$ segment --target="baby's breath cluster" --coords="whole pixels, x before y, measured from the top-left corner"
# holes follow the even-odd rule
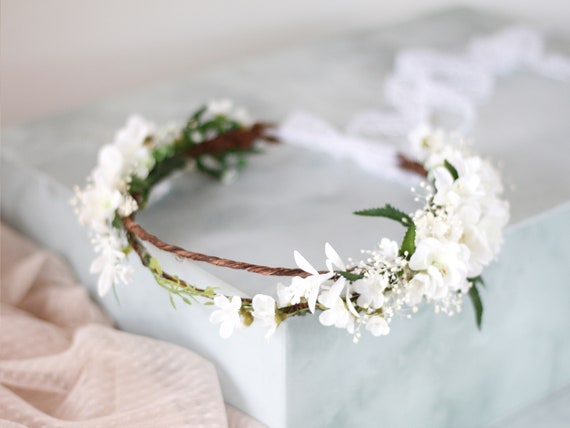
[[[412,152],[427,173],[425,179],[413,193],[420,206],[414,213],[405,213],[388,204],[383,207],[359,211],[354,214],[388,218],[401,224],[405,231],[400,242],[382,237],[376,249],[364,251],[363,261],[343,260],[330,244],[325,245],[325,270],[318,270],[298,252],[294,251],[294,260],[304,275],[294,276],[287,284],[279,283],[273,295],[258,294],[250,298],[223,295],[212,288],[200,289],[172,275],[166,274],[132,234],[125,231],[122,220],[144,207],[153,188],[175,170],[186,167],[185,152],[224,133],[253,126],[245,111],[235,108],[230,101],[217,101],[201,109],[180,129],[159,132],[149,123],[138,117],[131,118],[112,143],[101,148],[98,164],[84,189],[77,189],[73,202],[81,223],[89,226],[97,256],[91,267],[92,272],[99,273],[98,290],[102,296],[115,284],[129,282],[132,269],[125,256],[134,247],[145,266],[150,269],[158,283],[173,295],[190,304],[192,299],[216,307],[209,320],[220,326],[220,336],[229,337],[236,330],[254,323],[265,327],[269,338],[280,324],[291,316],[317,314],[321,324],[347,330],[357,343],[364,329],[375,336],[389,335],[391,322],[398,315],[410,317],[424,304],[432,305],[435,311],[451,315],[460,312],[464,296],[469,295],[474,304],[479,326],[481,321],[482,306],[478,291],[482,271],[498,254],[502,241],[502,232],[509,219],[509,205],[502,198],[503,189],[499,175],[491,163],[471,153],[467,143],[423,126],[410,135]],[[198,156],[194,160],[199,170],[224,180],[243,164],[242,152],[218,152],[215,157]]]

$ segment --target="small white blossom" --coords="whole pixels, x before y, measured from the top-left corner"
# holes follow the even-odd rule
[[[214,296],[214,304],[220,309],[213,312],[210,317],[210,322],[220,325],[219,333],[222,338],[227,338],[231,336],[236,328],[241,328],[240,311],[242,302],[240,296],[233,296],[230,301],[226,296],[220,295]]]
[[[213,116],[226,116],[230,114],[234,108],[234,104],[232,100],[228,99],[220,99],[218,100],[212,100],[208,102],[206,107],[207,109],[207,113]]]
[[[256,322],[260,322],[262,325],[269,328],[268,332],[266,334],[266,338],[272,337],[277,327],[275,308],[276,310],[276,305],[275,301],[272,297],[258,294],[253,297],[252,304],[253,309],[252,314]]]
[[[240,124],[247,127],[253,125],[254,121],[252,117],[245,108],[236,106],[232,100],[226,99],[222,99],[218,100],[211,100],[207,105],[206,115],[211,117],[224,116],[239,123]]]
[[[366,330],[370,331],[374,336],[388,335],[390,331],[390,328],[387,321],[383,317],[379,316],[371,316],[366,323]]]
[[[91,266],[90,273],[100,273],[97,283],[97,288],[99,296],[104,297],[112,286],[118,283],[127,284],[131,282],[133,273],[134,273],[133,268],[129,265],[124,264],[112,259],[105,259],[102,255],[99,258],[95,259]]]
[[[94,187],[89,186],[83,191],[76,189],[76,195],[77,213],[80,224],[87,225],[96,232],[102,233],[106,232],[108,228],[107,223],[113,220],[115,212],[122,202],[123,198],[121,194],[118,190],[103,186]]]
[[[291,305],[295,305],[300,303],[301,299],[305,297],[308,293],[308,288],[309,284],[303,278],[299,277],[293,277],[290,285],[289,286],[279,283],[277,286],[278,303],[280,307]]]
[[[382,238],[378,248],[380,252],[387,260],[392,261],[398,258],[399,254],[399,244],[395,241],[391,240],[387,238]]]
[[[346,283],[345,278],[341,277],[328,289],[321,292],[318,299],[319,303],[328,309],[324,310],[319,317],[319,321],[326,326],[331,326],[333,325],[338,328],[347,328],[351,333],[354,329],[354,318],[349,310],[340,296]]]
[[[126,257],[122,250],[123,240],[111,229],[106,235],[96,235],[93,239],[94,249],[99,255],[93,261],[90,266],[90,273],[99,273],[97,285],[99,295],[102,297],[109,291],[112,286],[120,282],[127,285],[130,281],[134,269],[129,265],[124,263]]]
[[[414,129],[409,135],[409,139],[413,155],[420,161],[425,161],[430,154],[437,153],[443,149],[445,144],[444,139],[444,134],[440,131],[434,131],[426,124],[422,124]]]
[[[118,209],[120,216],[125,217],[129,216],[130,215],[138,209],[138,204],[136,201],[130,194],[126,194],[123,198],[123,199]]]
[[[475,225],[471,224],[467,224],[464,229],[461,239],[461,242],[469,248],[470,252],[470,257],[468,265],[467,276],[470,277],[475,277],[481,274],[483,267],[491,261],[494,255],[489,243],[487,232],[482,228],[480,224]]]
[[[98,162],[97,166],[92,173],[93,180],[96,187],[101,186],[111,188],[118,188],[122,183],[122,173],[125,163],[125,159],[123,155],[116,146],[109,144],[102,146],[99,151],[98,158]]]
[[[359,296],[356,302],[359,307],[378,309],[384,304],[384,292],[389,284],[389,280],[385,275],[377,274],[372,275],[356,281],[353,285],[354,291],[359,294]]]
[[[430,284],[430,278],[427,274],[423,273],[416,273],[411,279],[408,284],[406,292],[406,303],[410,306],[414,307],[420,303],[426,293],[426,289]]]
[[[434,202],[438,205],[456,207],[484,196],[484,192],[482,188],[479,176],[474,173],[466,175],[460,175],[458,179],[454,180],[450,172],[445,167],[439,167],[432,171],[437,191],[434,197]]]
[[[466,281],[467,267],[470,254],[469,251],[465,245],[451,242],[441,241],[434,238],[426,238],[418,242],[416,249],[409,262],[409,266],[412,270],[425,273],[429,276],[430,281],[426,288],[426,296],[435,299],[442,299],[448,292],[448,290],[463,290],[467,285]]]
[[[419,210],[414,216],[413,220],[416,227],[416,241],[420,241],[426,238],[431,237],[440,240],[446,240],[456,242],[458,241],[463,231],[463,223],[457,218],[446,215],[442,210],[436,213],[428,211]]]
[[[335,268],[342,271],[346,271],[346,266],[334,248],[327,242],[325,245],[325,253],[327,257],[326,263],[327,267],[331,273],[334,272]]]
[[[295,262],[299,268],[310,274],[310,275],[304,278],[298,277],[293,278],[293,281],[298,284],[291,284],[299,289],[304,288],[304,296],[307,300],[311,313],[315,313],[315,307],[321,286],[324,282],[330,279],[334,274],[332,271],[321,275],[297,250],[292,254],[295,258]]]
[[[122,129],[118,131],[115,137],[114,145],[122,154],[128,162],[125,166],[123,173],[126,176],[133,174],[143,179],[147,177],[150,170],[154,165],[154,160],[149,149],[145,144],[156,132],[154,125],[143,118],[134,114],[128,119],[126,124]]]

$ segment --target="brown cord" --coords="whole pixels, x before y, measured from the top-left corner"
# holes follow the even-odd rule
[[[193,158],[208,154],[215,154],[222,153],[229,150],[246,150],[251,149],[256,141],[260,139],[274,143],[278,142],[277,138],[266,131],[271,128],[271,124],[257,123],[248,129],[239,129],[227,132],[218,136],[213,139],[194,146],[186,152],[186,156]]]
[[[144,229],[130,216],[122,219],[124,225],[127,230],[135,235],[140,239],[144,241],[149,242],[159,249],[173,254],[178,257],[208,263],[214,265],[233,269],[244,270],[262,275],[279,276],[298,276],[305,277],[311,274],[299,269],[293,269],[277,267],[271,267],[236,261],[234,260],[221,258],[187,250],[178,246],[166,243],[154,235],[150,234]]]
[[[423,165],[408,158],[404,154],[400,153],[397,155],[399,163],[398,165],[401,169],[413,172],[423,177],[427,177],[427,172]]]
[[[180,247],[166,243],[145,230],[134,220],[134,216],[129,216],[121,219],[126,230],[142,240],[150,243],[161,250],[171,253],[178,257],[207,263],[226,268],[242,270],[262,275],[277,276],[295,276],[306,277],[310,274],[300,269],[295,269],[279,267],[272,267],[237,261],[190,251]],[[230,149],[245,150],[252,148],[256,140],[261,139],[272,142],[278,142],[277,138],[266,132],[271,126],[267,124],[256,123],[249,129],[240,129],[228,132],[208,141],[193,147],[186,152],[186,156],[194,158],[207,154],[213,154],[222,153]],[[404,154],[398,154],[399,165],[402,169],[414,172],[425,177],[428,173],[422,165],[409,159]],[[130,242],[144,264],[142,249],[138,242]]]

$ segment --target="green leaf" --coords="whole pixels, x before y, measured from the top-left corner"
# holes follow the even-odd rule
[[[474,285],[478,285],[478,284],[484,287],[485,287],[485,283],[482,277],[479,274],[479,276],[471,278],[468,278],[466,279]]]
[[[360,279],[364,278],[364,274],[357,274],[345,271],[338,271],[337,273],[349,281],[352,282],[356,281]]]
[[[176,309],[176,305],[172,294],[169,294],[169,299],[171,304],[174,309]]]
[[[199,121],[201,117],[205,112],[207,110],[207,106],[205,105],[203,105],[194,113],[188,121],[188,124]]]
[[[455,182],[459,177],[458,173],[456,169],[449,161],[445,160],[444,163],[445,168],[449,171],[452,176]]]
[[[161,267],[157,259],[153,257],[154,258],[151,258],[149,263],[149,267],[152,271],[156,272],[156,274],[160,276],[163,272]]]
[[[415,251],[415,242],[416,228],[413,223],[408,229],[404,237],[400,250],[400,255],[405,257],[407,252],[407,258],[411,257]]]
[[[123,226],[121,218],[118,214],[115,214],[115,215],[112,222],[112,227],[114,227],[116,229],[121,230]]]
[[[482,317],[483,311],[483,307],[479,292],[475,283],[474,282],[472,286],[469,290],[469,295],[474,307],[476,319],[477,326],[480,331],[481,329]]]
[[[220,179],[223,177],[223,173],[224,171],[223,167],[216,168],[208,165],[203,161],[202,157],[198,157],[197,159],[196,157],[196,165],[199,171],[211,176],[212,177],[216,179]]]
[[[202,294],[204,297],[208,297],[212,298],[215,296],[216,292],[214,288],[210,286],[208,286],[203,290]]]
[[[377,208],[362,210],[354,212],[355,215],[368,216],[382,217],[391,219],[396,221],[407,227],[413,224],[412,220],[409,215],[397,209],[389,204],[387,204],[381,208]]]

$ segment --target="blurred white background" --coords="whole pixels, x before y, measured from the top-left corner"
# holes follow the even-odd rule
[[[285,1],[245,0],[1,0],[1,74],[0,87],[2,124],[12,124],[65,110],[112,95],[125,92],[167,79],[174,79],[202,68],[341,33],[376,27],[449,7],[470,6],[505,14],[536,24],[549,31],[563,32],[570,35],[570,0],[401,0],[397,2],[373,0],[291,0]]]

